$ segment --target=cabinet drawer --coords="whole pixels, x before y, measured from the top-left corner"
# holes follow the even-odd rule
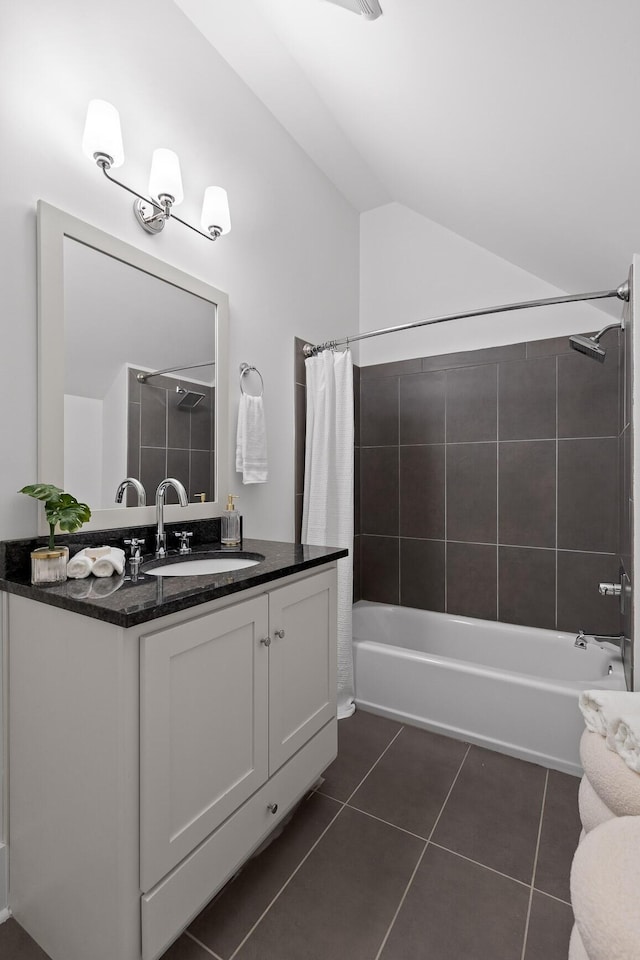
[[[142,960],[156,960],[168,946],[246,859],[250,852],[255,849],[337,755],[337,723],[334,718],[319,732],[254,795],[160,883],[141,899]],[[268,810],[268,804],[278,803],[278,810],[275,816]]]

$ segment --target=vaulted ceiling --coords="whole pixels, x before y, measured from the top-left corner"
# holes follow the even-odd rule
[[[631,255],[640,251],[640,3],[632,0],[380,0],[384,16],[372,22],[323,0],[174,0],[358,211],[363,211],[395,200],[560,288],[573,291],[614,287],[625,278]]]

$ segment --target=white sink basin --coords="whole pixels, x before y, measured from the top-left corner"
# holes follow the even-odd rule
[[[234,571],[254,566],[261,562],[259,559],[253,559],[238,557],[213,557],[207,558],[195,559],[166,564],[150,569],[144,569],[144,573],[154,576],[188,576],[217,574]]]

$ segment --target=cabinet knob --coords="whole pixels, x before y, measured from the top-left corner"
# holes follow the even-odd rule
[[[275,815],[277,813],[278,809],[278,804],[276,803],[270,803],[267,808],[271,813]]]
[[[279,638],[281,639],[285,637],[285,632],[284,628],[279,630],[274,630],[274,636]]]
[[[271,644],[271,638],[268,636],[261,639],[260,642],[262,644],[266,647],[269,647]]]

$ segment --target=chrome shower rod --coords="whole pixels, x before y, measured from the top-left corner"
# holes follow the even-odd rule
[[[613,298],[628,301],[629,297],[629,285],[626,281],[615,289],[611,290],[561,296],[520,302],[471,310],[413,322],[354,335],[338,340],[330,340],[318,345],[305,344],[303,350],[306,357],[312,356],[325,349],[331,349],[357,341],[388,334],[458,319],[469,318],[557,304]]]
[[[188,370],[208,366],[214,366],[216,361],[209,361],[188,365],[175,366],[150,373],[137,373],[137,380],[143,383],[147,382],[150,378],[159,376],[165,374],[184,370]]]

